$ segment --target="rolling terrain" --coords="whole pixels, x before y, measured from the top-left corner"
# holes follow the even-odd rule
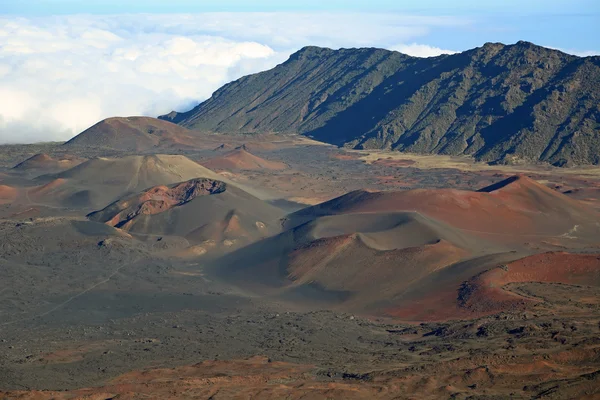
[[[425,398],[484,396],[527,398],[547,393],[559,398],[597,394],[598,348],[597,337],[599,258],[596,208],[523,175],[510,177],[429,170],[421,176],[450,176],[473,189],[436,188],[397,190],[397,180],[418,182],[419,172],[410,165],[371,165],[352,158],[332,158],[330,148],[312,147],[310,153],[325,151],[322,172],[339,163],[338,179],[315,179],[309,170],[318,166],[305,161],[306,148],[283,148],[255,150],[267,159],[281,160],[281,154],[302,154],[298,161],[287,155],[288,169],[239,170],[235,165],[216,173],[183,156],[158,155],[95,157],[67,171],[33,178],[9,169],[2,173],[4,206],[15,207],[29,196],[29,207],[48,207],[49,217],[14,215],[0,223],[0,264],[5,276],[0,290],[1,384],[5,398],[69,398],[75,396],[138,398],[146,396],[259,396],[267,398],[395,398],[399,390]],[[289,213],[246,191],[265,192],[246,176],[267,176],[277,185],[291,177],[305,195],[314,187],[332,188],[357,166],[375,174],[398,174],[389,191],[359,190]],[[212,148],[196,154],[210,160],[229,152]],[[70,203],[72,194],[88,190],[90,202]]]
[[[599,395],[600,253],[600,174],[597,167],[558,168],[545,165],[489,165],[463,157],[409,154],[392,151],[342,149],[290,134],[214,134],[183,131],[195,140],[188,146],[164,133],[159,140],[130,120],[134,127],[116,124],[108,137],[105,130],[86,132],[78,145],[58,143],[0,146],[0,399],[119,398],[370,398],[515,398],[592,398]]]
[[[38,153],[13,167],[13,170],[29,173],[46,174],[52,172],[58,172],[72,168],[87,160],[86,159],[68,154],[65,154],[58,158],[54,158],[45,153]]]
[[[455,227],[474,234],[504,236],[504,240],[510,240],[521,235],[526,236],[554,237],[568,234],[576,226],[597,230],[598,215],[596,211],[525,176],[512,176],[493,185],[476,191],[470,191],[451,189],[419,189],[407,191],[391,191],[383,192],[355,191],[335,199],[299,211],[289,216],[285,226],[293,227],[301,224],[315,216],[347,214],[360,212],[367,213],[390,211],[413,211],[422,213],[445,222]],[[514,233],[517,226],[518,234]]]
[[[507,310],[525,303],[522,299],[493,301],[492,292],[478,289],[487,287],[479,275],[486,271],[515,270],[514,264],[506,264],[536,253],[567,248],[592,248],[600,245],[600,214],[584,205],[523,176],[515,176],[477,191],[439,190],[417,190],[397,192],[354,192],[336,199],[292,213],[282,223],[285,232],[242,249],[220,260],[214,268],[216,274],[249,290],[295,301],[297,305],[304,301],[323,307],[369,315],[402,317],[409,320],[442,320],[474,317]],[[583,283],[594,286],[600,273],[600,258],[591,255],[579,273],[574,271],[570,261],[579,259],[566,253],[562,257],[549,252],[542,269],[553,271],[545,274],[531,267],[531,281],[568,284]],[[488,285],[502,287],[513,282],[522,282],[521,272],[511,272],[510,278]],[[573,274],[580,274],[582,280],[574,279]],[[485,306],[485,299],[494,305]]]
[[[94,157],[62,172],[43,174],[37,169],[33,172],[24,173],[20,170],[12,170],[7,183],[0,187],[0,203],[6,206],[0,215],[24,217],[43,217],[67,215],[82,216],[105,207],[111,203],[128,196],[156,186],[169,185],[197,178],[216,179],[228,183],[234,192],[238,186],[242,192],[251,192],[250,197],[263,196],[263,192],[244,185],[232,182],[226,177],[218,174],[181,155],[151,154],[153,155],[132,155],[121,157]]]
[[[35,181],[40,185],[27,190],[27,197],[38,203],[66,207],[75,207],[85,209],[102,207],[113,201],[117,200],[125,194],[132,194],[153,186],[176,183],[195,178],[207,178],[218,179],[219,175],[182,156],[176,155],[159,155],[131,156],[112,158],[101,157],[92,159],[64,172],[37,177]]]
[[[238,247],[242,244],[268,236],[279,231],[278,219],[283,215],[283,211],[233,186],[220,181],[205,178],[195,179],[170,186],[156,186],[117,201],[98,211],[88,215],[89,219],[107,224],[132,233],[161,236],[165,235],[183,237],[193,246],[188,249],[194,254],[200,255],[216,247]]]
[[[512,45],[491,43],[457,54],[426,58],[418,58],[387,50],[370,48],[334,50],[307,46],[291,56],[287,61],[271,70],[241,78],[218,89],[212,97],[188,112],[173,112],[160,118],[191,129],[231,133],[272,132],[299,133],[327,143],[358,149],[389,149],[407,152],[473,156],[479,160],[497,163],[544,162],[559,166],[600,163],[599,133],[600,58],[574,56],[522,41]]]

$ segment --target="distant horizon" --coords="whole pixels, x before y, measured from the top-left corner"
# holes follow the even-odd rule
[[[77,132],[67,139],[55,140],[44,140],[24,142],[20,142],[16,141],[0,143],[10,145],[33,144],[58,143],[63,143],[68,141],[82,132],[98,123],[107,119],[115,118],[144,117],[157,118],[174,111],[179,113],[190,111],[198,105],[208,99],[208,97],[188,104],[189,105],[181,109],[174,109],[164,113],[150,115],[146,114],[141,114],[111,115],[93,122],[88,126]],[[535,46],[546,48],[552,50],[559,51],[577,57],[600,57],[600,55],[579,55],[567,53],[559,49],[544,46],[528,41],[520,40],[514,43],[490,42],[486,42],[472,48],[466,49],[460,52],[441,54],[440,55],[448,55],[458,54],[478,48],[480,48],[489,43],[494,44],[499,44],[505,46],[513,46],[521,42],[529,43]],[[321,46],[310,45],[306,45],[291,53],[290,57],[294,54],[304,49],[313,47],[327,49],[334,51],[345,49],[349,49],[370,48],[398,52],[410,56],[411,55],[398,50],[375,47],[347,47],[333,48]],[[412,56],[421,58],[436,57],[439,55],[423,57],[421,56]],[[238,79],[238,78],[225,83],[226,84]],[[260,73],[267,69],[255,72]],[[287,61],[289,57],[282,61],[283,62]]]
[[[424,58],[435,57],[441,55],[449,55],[463,53],[474,49],[483,47],[487,44],[499,44],[505,46],[513,46],[521,42],[531,44],[535,46],[557,51],[574,56],[583,58],[588,57],[596,57],[600,56],[600,52],[597,54],[592,54],[571,52],[563,50],[563,49],[546,46],[533,42],[525,40],[518,40],[514,42],[502,42],[498,41],[494,42],[484,42],[478,45],[461,50],[447,53],[443,53],[433,56],[426,56],[412,55],[408,53],[404,53],[400,50],[389,48],[373,46],[343,47],[331,47],[312,45],[306,45],[299,48],[294,52],[290,54],[290,56],[299,51],[306,48],[314,47],[333,50],[367,48],[372,48],[393,51],[405,54],[414,57]]]
[[[600,55],[599,4],[586,0],[570,2],[533,0],[525,3],[514,0],[483,5],[473,0],[456,1],[451,7],[439,0],[397,2],[386,0],[375,0],[366,4],[361,1],[331,1],[326,4],[312,0],[286,2],[263,0],[249,4],[243,1],[195,2],[186,0],[158,1],[128,1],[24,0],[17,2],[0,2],[0,93],[0,142],[67,140],[95,122],[114,115],[160,115],[173,110],[182,110],[206,99],[223,84],[249,74],[269,69],[284,61],[295,51],[309,45],[335,49],[344,48],[375,47],[423,57],[460,52],[481,46],[487,42],[512,44],[521,40],[579,56]]]

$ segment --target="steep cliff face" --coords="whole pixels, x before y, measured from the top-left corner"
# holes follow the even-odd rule
[[[322,141],[346,147],[370,149],[390,149],[413,152],[458,155],[471,155],[480,160],[492,162],[546,162],[561,166],[576,164],[600,164],[600,57],[578,57],[524,42],[512,45],[493,43],[457,54],[428,58],[419,58],[381,49],[347,49],[335,50],[307,47],[292,55],[288,61],[268,71],[244,77],[221,88],[209,99],[187,113],[172,113],[162,118],[192,129],[222,132],[274,132],[301,133]]]

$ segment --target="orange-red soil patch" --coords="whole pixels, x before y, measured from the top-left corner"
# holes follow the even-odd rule
[[[395,317],[407,320],[442,320],[474,318],[503,311],[523,310],[537,302],[536,298],[527,298],[506,289],[505,286],[511,283],[540,282],[545,283],[557,283],[577,285],[600,286],[600,254],[574,254],[562,252],[552,252],[527,257],[486,271],[464,282],[447,282],[445,287],[438,288],[427,294],[394,309],[389,309],[388,313]]]
[[[403,191],[377,192],[356,191],[318,206],[322,210],[330,207],[338,213],[409,211],[416,211],[445,222],[457,228],[483,234],[504,234],[509,240],[511,236],[527,235],[551,237],[564,234],[579,223],[587,223],[600,220],[600,215],[594,210],[579,202],[557,192],[524,176],[515,177],[479,191],[472,191],[449,189],[419,189]]]
[[[16,188],[6,185],[0,185],[0,204],[9,203],[15,200],[18,194],[18,190]]]
[[[178,206],[190,201],[196,197],[211,194],[219,193],[225,190],[225,183],[209,179],[196,179],[178,184],[172,187],[162,186],[156,186],[147,190],[134,198],[130,198],[117,202],[114,206],[121,210],[105,223],[109,225],[121,228],[127,230],[129,224],[139,215],[152,215],[164,212],[176,206]]]

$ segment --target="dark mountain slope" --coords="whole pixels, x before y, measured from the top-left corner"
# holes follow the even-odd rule
[[[600,57],[578,57],[524,42],[511,45],[492,43],[462,53],[431,58],[418,58],[380,49],[347,49],[335,50],[307,47],[292,55],[289,60],[269,71],[244,77],[221,88],[208,100],[186,113],[171,113],[163,118],[189,128],[225,132],[278,132],[301,133],[322,141],[348,147],[457,155],[472,155],[481,160],[497,162],[542,161],[557,165],[600,164]]]

